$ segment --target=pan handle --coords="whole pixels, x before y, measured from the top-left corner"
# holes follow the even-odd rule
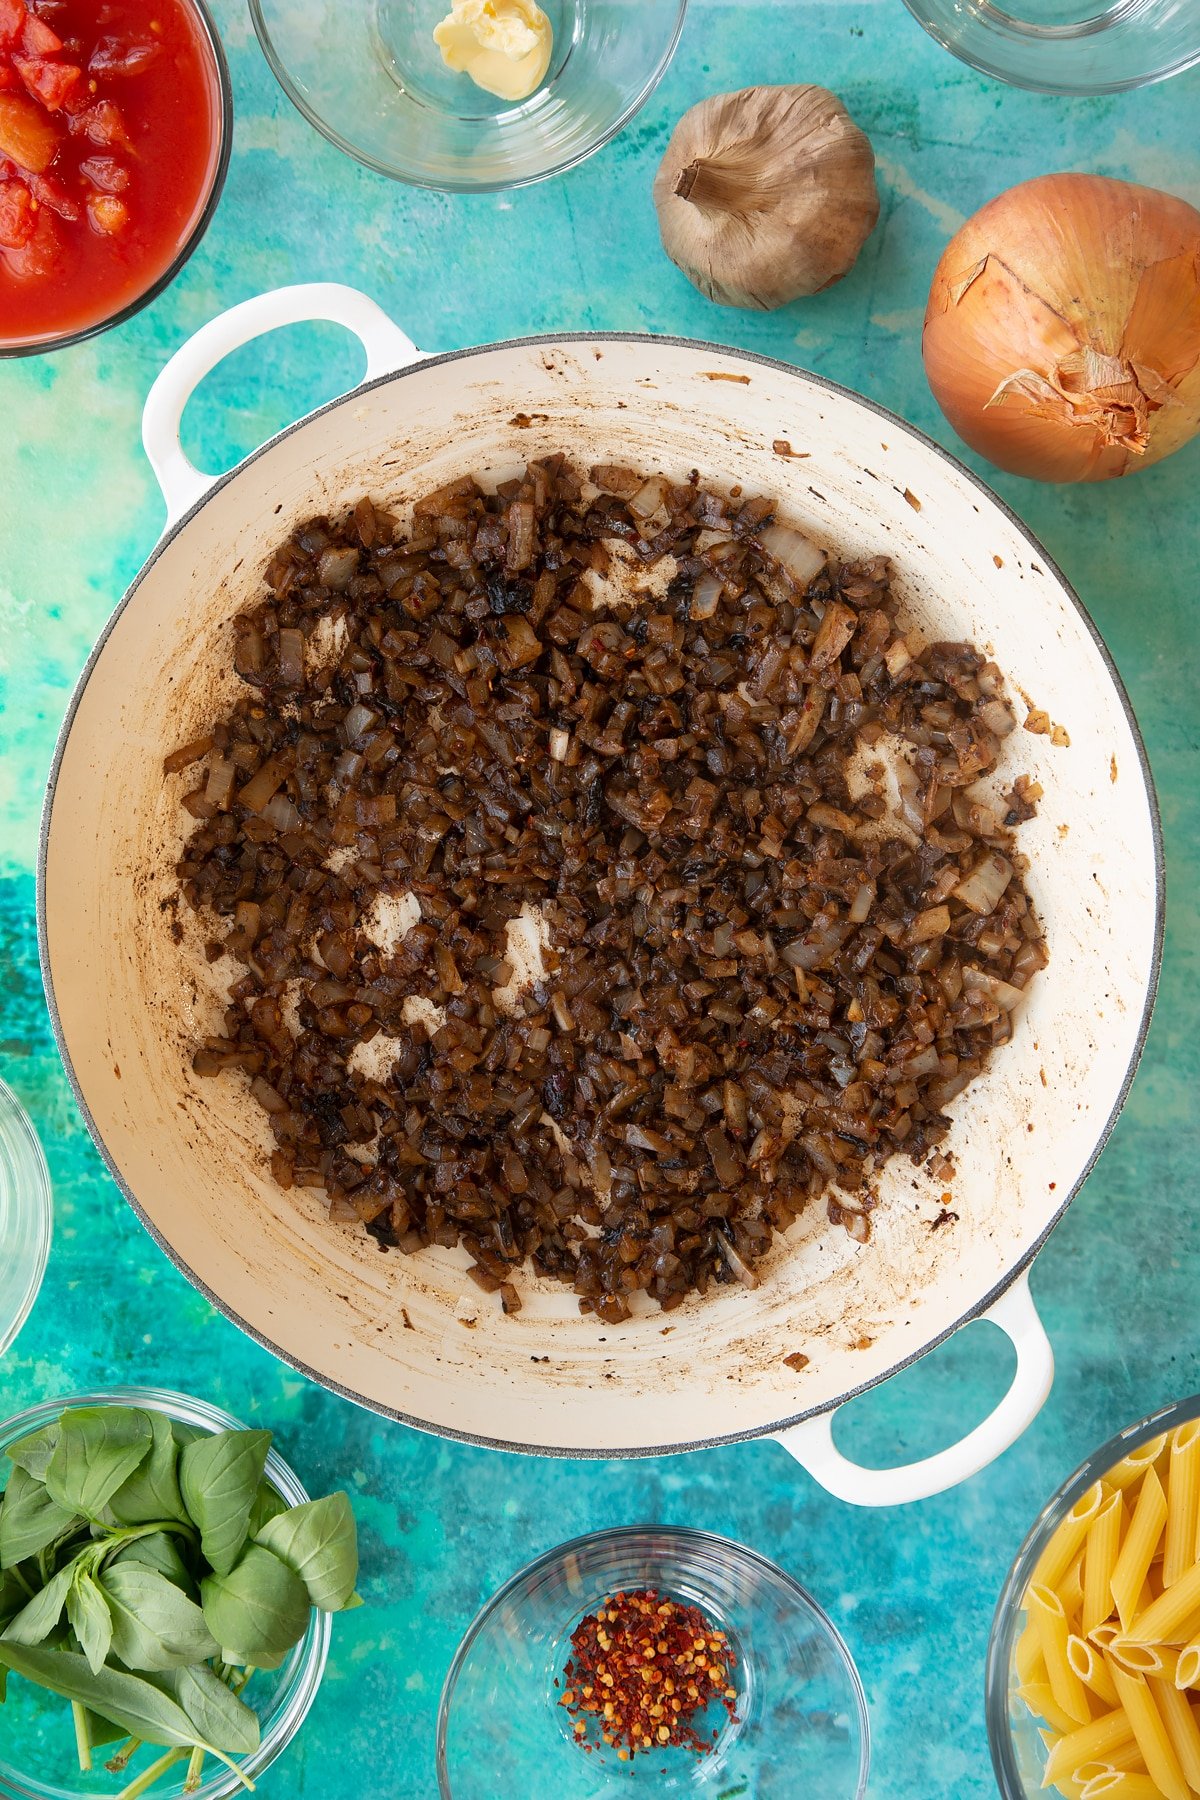
[[[197,470],[180,447],[180,424],[186,404],[201,380],[228,354],[269,331],[290,324],[325,320],[343,325],[358,337],[368,355],[364,382],[409,365],[423,354],[374,301],[354,288],[334,283],[313,283],[286,287],[252,297],[219,315],[200,328],[172,357],[151,386],[144,408],[142,434],[144,447],[166,501],[169,525],[195,505],[218,478]]]
[[[1018,1438],[1034,1420],[1050,1393],[1054,1372],[1053,1350],[1029,1290],[1028,1272],[1024,1272],[982,1317],[999,1326],[1008,1335],[1017,1353],[1017,1366],[1010,1389],[990,1415],[957,1443],[921,1461],[894,1468],[868,1470],[839,1453],[831,1436],[835,1408],[777,1434],[778,1440],[822,1487],[846,1503],[865,1506],[889,1506],[926,1499],[954,1486],[986,1467]]]

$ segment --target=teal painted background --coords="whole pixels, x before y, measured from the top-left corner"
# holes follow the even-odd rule
[[[102,623],[155,541],[163,510],[138,442],[141,400],[166,355],[215,311],[262,289],[300,279],[345,278],[372,294],[429,351],[571,326],[666,331],[720,340],[814,367],[894,409],[957,449],[924,384],[917,341],[928,279],[946,237],[984,200],[1016,180],[1053,168],[1094,169],[1167,187],[1200,203],[1199,76],[1112,100],[1066,101],[1017,93],[976,76],[932,45],[897,0],[816,0],[806,5],[693,1],[680,54],[658,94],[618,141],[565,179],[507,196],[457,198],[406,191],[343,160],[308,129],[273,86],[242,8],[226,0],[216,9],[233,67],[237,116],[232,170],[215,224],[178,283],[133,322],[73,352],[0,365],[0,1067],[24,1099],[44,1139],[56,1190],[56,1239],[45,1287],[28,1325],[0,1367],[0,1417],[35,1398],[107,1380],[152,1380],[192,1390],[278,1432],[279,1445],[314,1490],[344,1482],[357,1500],[368,1607],[336,1622],[330,1673],[304,1733],[260,1785],[264,1800],[299,1794],[429,1800],[436,1696],[457,1639],[481,1600],[523,1561],[565,1536],[607,1523],[667,1519],[733,1534],[769,1554],[810,1587],[844,1629],[865,1677],[876,1741],[871,1800],[979,1800],[993,1791],[980,1705],[987,1629],[1000,1582],[1034,1512],[1085,1451],[1152,1406],[1200,1387],[1200,1232],[1196,1212],[1197,585],[1199,444],[1136,479],[1098,489],[1052,490],[1004,477],[995,482],[1074,581],[1119,662],[1145,733],[1162,799],[1169,871],[1169,914],[1162,998],[1133,1096],[1100,1165],[1038,1261],[1032,1283],[1059,1356],[1055,1394],[1028,1436],[988,1472],[922,1507],[863,1514],[833,1502],[769,1443],[630,1465],[508,1460],[385,1424],[292,1375],[211,1311],[158,1252],[123,1205],[82,1128],[53,1047],[35,960],[33,875],[37,815],[53,741],[71,686]],[[838,91],[876,146],[884,211],[853,275],[831,292],[771,316],[733,313],[705,303],[661,254],[648,192],[675,118],[701,95],[761,79],[818,81]],[[185,421],[188,448],[216,469],[357,377],[361,353],[335,328],[291,329],[244,352],[206,383]],[[1003,1390],[1012,1356],[997,1332],[981,1324],[846,1412],[840,1442],[878,1464],[930,1451],[973,1423]],[[532,1775],[527,1800],[549,1800]]]

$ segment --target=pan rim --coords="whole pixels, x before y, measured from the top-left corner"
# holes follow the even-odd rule
[[[618,331],[573,331],[525,335],[432,355],[362,383],[283,428],[211,483],[197,501],[164,529],[146,561],[109,616],[74,687],[57,738],[41,814],[36,872],[36,919],[39,962],[52,1029],[67,1079],[88,1131],[119,1191],[156,1244],[196,1290],[247,1336],[291,1369],[364,1409],[428,1434],[479,1447],[521,1454],[581,1460],[640,1459],[774,1437],[853,1400],[906,1369],[988,1311],[1028,1269],[1093,1170],[1123,1110],[1146,1046],[1160,981],[1165,927],[1165,867],[1161,812],[1149,757],[1125,684],[1104,639],[1083,602],[1058,565],[1015,511],[964,463],[925,432],[869,398],[814,371],[756,352],[680,335]],[[90,679],[115,626],[162,555],[209,501],[287,437],[374,390],[434,368],[504,350],[608,343],[670,346],[745,362],[806,383],[838,399],[849,401],[905,434],[963,478],[985,502],[998,510],[1073,606],[1101,658],[1133,740],[1147,804],[1154,854],[1154,930],[1145,995],[1132,1052],[1114,1102],[1080,1173],[1037,1237],[986,1293],[949,1325],[878,1373],[836,1396],[767,1424],[696,1439],[637,1446],[566,1446],[502,1439],[426,1419],[366,1397],[287,1352],[223,1301],[177,1252],[144,1211],[103,1140],[74,1068],[58,1008],[50,957],[45,881],[56,788],[74,721]]]

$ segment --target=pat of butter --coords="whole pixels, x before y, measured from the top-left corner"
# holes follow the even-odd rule
[[[530,95],[543,81],[550,61],[553,39],[551,23],[535,0],[452,0],[452,12],[434,28],[433,36],[448,67],[466,74],[482,89],[504,99],[517,101]]]

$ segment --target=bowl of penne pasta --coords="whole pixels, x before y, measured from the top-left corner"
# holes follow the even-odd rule
[[[1047,1789],[1069,1800],[1195,1800],[1200,1793],[1200,1401],[1200,1394],[1153,1413],[1094,1453],[1049,1501],[1031,1531],[1004,1587],[993,1624],[987,1671],[987,1720],[994,1769],[1004,1800],[1024,1800]]]

